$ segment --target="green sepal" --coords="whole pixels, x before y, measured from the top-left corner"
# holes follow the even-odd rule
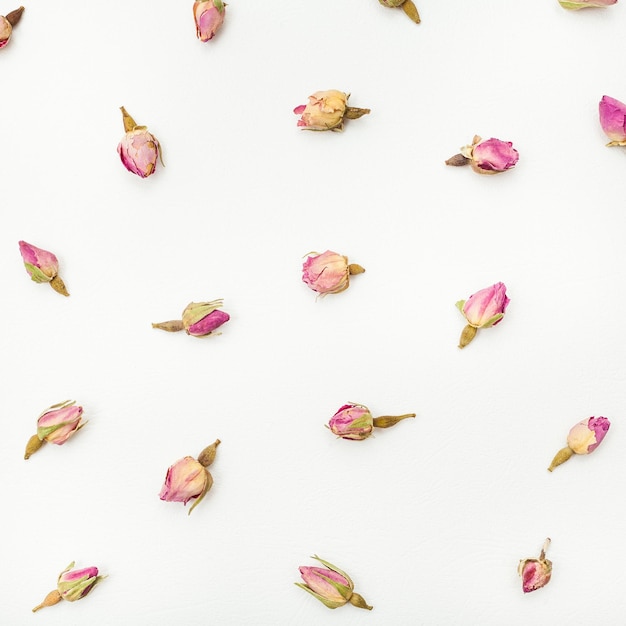
[[[45,274],[40,269],[33,265],[28,263],[24,263],[25,266],[30,275],[32,280],[38,283],[48,282],[52,279]]]
[[[320,601],[326,606],[331,609],[334,609],[344,605],[345,602],[332,601],[328,600],[312,590],[303,583],[296,582],[295,585],[303,589],[312,595]]]
[[[223,13],[224,11],[225,6],[222,0],[214,0],[213,3],[214,7],[218,10],[219,13]]]
[[[484,324],[479,328],[488,328],[492,326],[504,317],[504,313],[499,313],[491,318]]]
[[[354,584],[348,574],[332,564],[322,559],[316,555],[314,555],[310,557],[318,561],[324,565],[329,569],[339,574],[345,578],[348,582],[351,587],[354,588]]]
[[[463,313],[463,308],[465,304],[466,301],[464,300],[460,300],[456,302],[455,306]]]

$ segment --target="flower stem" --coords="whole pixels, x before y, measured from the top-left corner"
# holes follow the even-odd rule
[[[463,330],[460,339],[458,347],[461,349],[467,346],[475,337],[477,332],[477,328],[469,324],[467,324]]]
[[[21,6],[19,8],[9,13],[5,16],[8,22],[14,27],[20,20],[25,7]]]
[[[468,164],[470,160],[462,154],[458,153],[445,161],[445,164],[451,166],[464,166]]]
[[[411,20],[417,24],[419,24],[421,21],[417,8],[412,0],[406,0],[401,6],[405,13]]]
[[[41,448],[44,442],[45,441],[41,440],[37,434],[34,434],[29,440],[27,444],[24,456],[25,460],[29,459],[31,455]]]
[[[366,108],[347,107],[344,114],[344,118],[351,119],[357,119],[371,112],[371,110]]]
[[[62,598],[57,589],[47,594],[42,603],[32,609],[32,612],[35,612],[45,607],[52,606],[60,602]]]
[[[574,453],[572,449],[568,447],[562,449],[557,453],[552,461],[551,465],[549,466],[548,471],[552,472],[554,468],[570,459]]]
[[[52,288],[59,293],[65,296],[69,296],[70,295],[67,290],[65,285],[62,279],[58,275],[51,279],[49,283]]]
[[[182,320],[173,320],[160,323],[152,323],[152,327],[160,329],[169,332],[178,332],[183,330],[184,326]]]
[[[373,607],[367,604],[363,597],[357,593],[352,593],[351,597],[350,597],[349,601],[353,606],[369,610],[373,610]]]
[[[391,427],[395,425],[402,420],[408,418],[415,418],[417,414],[405,414],[398,416],[383,416],[377,417],[373,419],[373,423],[374,427],[381,428],[387,428]]]

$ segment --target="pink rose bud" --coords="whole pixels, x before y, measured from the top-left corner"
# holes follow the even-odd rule
[[[463,300],[458,301],[456,305],[466,319],[468,323],[462,332],[458,348],[465,348],[474,338],[478,328],[488,328],[501,322],[510,301],[506,294],[506,287],[503,282],[499,282],[472,295],[467,301]]]
[[[213,478],[207,468],[215,459],[217,446],[222,442],[218,439],[201,452],[197,460],[190,456],[186,456],[178,461],[167,470],[166,478],[159,495],[160,499],[169,502],[181,502],[185,505],[190,499],[196,499],[187,514],[191,514],[192,510],[197,506],[211,488],[213,484]]]
[[[76,562],[73,562],[58,576],[57,589],[49,593],[41,604],[31,610],[35,612],[45,607],[51,606],[63,600],[73,602],[83,598],[91,591],[96,584],[107,576],[99,576],[99,572],[97,567],[89,567],[81,569],[72,570]]]
[[[365,272],[364,268],[356,264],[348,264],[348,258],[330,250],[320,254],[313,252],[309,254],[303,265],[302,274],[302,281],[321,296],[339,293],[349,288],[349,276]]]
[[[70,296],[63,281],[58,274],[59,268],[59,263],[57,257],[52,253],[34,246],[24,241],[19,241],[20,252],[26,269],[32,280],[38,283],[49,283],[54,290],[65,296]]]
[[[158,159],[163,163],[159,141],[149,132],[145,126],[138,126],[133,119],[126,111],[124,107],[120,107],[123,117],[124,128],[126,133],[119,144],[117,150],[123,164],[127,170],[143,178],[150,176],[154,173]]]
[[[224,21],[226,4],[219,0],[205,0],[194,2],[193,11],[196,28],[197,38],[204,42],[206,42],[213,38],[218,30],[222,25]]]
[[[334,434],[341,438],[351,440],[362,440],[367,438],[371,435],[374,428],[388,428],[407,418],[414,418],[416,414],[406,414],[399,416],[383,416],[374,418],[366,406],[358,404],[348,404],[341,407],[329,422],[328,427]]]
[[[316,556],[312,558],[323,564],[326,568],[303,566],[299,568],[304,583],[294,583],[299,587],[303,589],[318,599],[329,608],[334,609],[349,602],[357,607],[369,610],[373,608],[366,603],[362,596],[354,592],[354,584],[348,575],[340,569]]]
[[[461,152],[447,160],[445,163],[452,166],[463,166],[469,164],[476,173],[490,175],[500,173],[512,168],[515,166],[519,158],[518,152],[512,147],[512,143],[493,138],[483,141],[479,136],[475,136],[472,144],[461,148]]]
[[[626,146],[626,105],[618,100],[605,95],[602,98],[599,104],[599,111],[600,123],[603,130],[610,140],[607,146]]]
[[[87,423],[82,421],[83,409],[81,406],[75,406],[75,401],[66,401],[50,407],[40,415],[37,421],[37,434],[32,436],[27,444],[24,458],[27,459],[35,452],[46,442],[52,443],[58,445],[62,445],[73,435]]]
[[[151,327],[161,329],[170,332],[176,332],[184,330],[190,335],[200,337],[211,335],[214,331],[229,320],[230,316],[225,312],[219,310],[223,303],[223,300],[219,299],[214,301],[197,303],[192,302],[184,309],[182,316],[182,320],[175,320],[159,323],[153,323]]]
[[[5,16],[0,16],[0,49],[4,48],[9,42],[13,28],[19,21],[24,10],[23,5]]]
[[[378,0],[383,6],[392,8],[401,7],[409,18],[416,23],[419,24],[421,20],[417,9],[415,5],[412,0]]]
[[[347,105],[349,94],[335,90],[319,91],[310,96],[308,104],[299,106],[294,109],[294,113],[302,116],[297,124],[301,129],[323,131],[329,130],[342,132],[344,119],[357,119],[370,113],[370,109],[351,107]]]
[[[576,424],[570,431],[567,438],[567,447],[560,450],[554,458],[548,470],[551,471],[557,466],[565,462],[575,454],[583,455],[592,453],[600,444],[606,435],[610,427],[610,421],[604,417],[591,417]]]
[[[522,587],[525,594],[539,589],[547,584],[551,580],[552,566],[552,561],[545,559],[545,553],[550,543],[550,539],[547,537],[538,559],[533,558],[529,559],[521,560],[518,567],[518,572],[522,579]]]
[[[586,8],[603,8],[611,5],[616,4],[617,0],[559,0],[560,5],[564,8],[570,10],[578,10]]]

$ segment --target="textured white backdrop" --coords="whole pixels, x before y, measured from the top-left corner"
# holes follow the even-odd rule
[[[190,1],[30,2],[8,48],[0,51],[0,262],[3,277],[0,344],[4,413],[0,452],[3,506],[0,549],[0,613],[3,624],[310,626],[325,624],[385,626],[620,625],[624,621],[626,489],[624,316],[626,150],[605,148],[596,105],[604,93],[625,101],[626,2],[603,11],[565,12],[555,0],[419,0],[421,26],[371,0],[230,1],[223,30],[207,45],[196,41]],[[213,467],[214,489],[194,512],[157,498],[167,467],[182,456],[196,454],[218,436],[222,441]],[[293,585],[314,552],[347,571],[374,610],[328,609]],[[341,134],[300,132],[291,110],[314,91],[333,88],[351,92],[351,105],[373,109]],[[464,323],[453,303],[496,281],[506,282],[511,302],[505,320],[461,352],[455,347]],[[299,280],[302,255],[331,248],[367,268],[345,293],[318,300]],[[21,457],[40,410],[69,397],[83,405],[89,424],[64,447],[46,446],[27,462]],[[161,140],[166,166],[145,181],[131,175],[120,164],[115,148],[123,133],[120,105]],[[516,170],[491,178],[442,164],[475,134],[513,141],[521,156]],[[323,424],[347,400],[366,404],[376,414],[415,412],[418,416],[361,443],[333,439]],[[232,317],[221,336],[204,340],[152,330],[151,322],[175,318],[188,302],[220,298]],[[614,424],[602,447],[590,457],[576,457],[550,475],[545,469],[573,424],[591,415],[606,415]],[[70,560],[110,575],[83,601],[32,612]],[[28,280],[17,249],[20,238],[58,254],[70,299]],[[548,587],[524,597],[516,570],[518,559],[537,555],[546,536],[552,537],[553,580]],[[17,7],[3,0],[3,14]]]

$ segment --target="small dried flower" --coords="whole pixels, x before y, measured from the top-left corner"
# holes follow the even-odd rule
[[[618,100],[605,95],[602,98],[599,104],[599,113],[600,123],[604,132],[611,141],[606,146],[626,146],[626,105]]]
[[[512,143],[493,138],[483,141],[478,135],[474,136],[473,143],[462,148],[460,153],[448,159],[445,163],[452,166],[463,166],[469,164],[474,171],[480,174],[489,175],[498,174],[514,167],[519,159],[519,153],[512,147]]]
[[[552,566],[552,562],[544,557],[551,541],[548,537],[545,541],[538,559],[534,558],[521,560],[518,566],[518,572],[522,579],[522,587],[525,594],[539,589],[547,584],[551,580]]]
[[[380,4],[386,7],[392,8],[401,7],[409,18],[416,23],[419,24],[421,21],[418,11],[415,5],[412,0],[379,0]]]
[[[374,428],[388,428],[396,424],[403,419],[416,417],[416,414],[406,414],[398,416],[383,416],[374,418],[369,410],[366,406],[352,403],[342,406],[331,419],[327,427],[336,435],[341,438],[351,440],[362,440],[368,438],[372,433]]]
[[[14,26],[18,23],[21,18],[24,9],[23,5],[17,9],[9,13],[5,16],[0,16],[0,49],[4,48],[9,42],[12,32]]]
[[[91,591],[96,584],[107,576],[100,576],[97,567],[89,567],[81,569],[72,570],[76,562],[73,562],[58,576],[57,589],[49,593],[41,604],[32,609],[34,613],[42,608],[54,605],[63,600],[73,602],[83,598]]]
[[[567,438],[567,446],[559,451],[555,456],[548,470],[552,472],[555,467],[567,461],[575,454],[583,455],[591,453],[600,445],[607,433],[610,427],[610,421],[605,417],[590,417],[576,424],[570,431]]]
[[[44,411],[39,417],[37,421],[37,434],[32,436],[27,444],[24,458],[27,459],[35,452],[46,442],[52,443],[58,445],[62,445],[73,435],[87,423],[82,421],[83,411],[83,407],[79,406],[75,406],[75,401],[67,401],[54,405]]]
[[[617,0],[558,0],[561,6],[566,9],[571,10],[578,10],[586,8],[603,8],[617,3]]]
[[[310,252],[303,265],[301,280],[321,296],[339,293],[349,288],[349,276],[365,272],[364,268],[356,264],[348,264],[348,258],[337,253],[328,250],[323,253]]]
[[[138,126],[134,120],[127,112],[124,107],[120,107],[123,117],[124,128],[126,133],[119,144],[117,150],[123,164],[128,171],[141,177],[146,178],[154,173],[158,159],[163,163],[160,145],[157,139],[148,131],[146,126]]]
[[[184,310],[182,316],[182,320],[175,320],[159,323],[153,323],[151,327],[161,329],[170,332],[176,332],[184,330],[190,335],[200,337],[211,335],[215,330],[229,320],[230,316],[225,312],[219,310],[223,303],[223,300],[219,299],[214,301],[197,303],[191,302]]]
[[[297,124],[301,129],[323,131],[329,130],[342,132],[344,119],[357,119],[370,113],[370,109],[351,107],[347,105],[349,94],[335,90],[319,91],[310,96],[308,104],[299,106],[294,109],[294,113],[302,116]]]
[[[70,296],[63,281],[58,274],[59,268],[59,263],[57,258],[53,253],[36,247],[24,241],[19,241],[20,252],[26,269],[31,278],[34,282],[41,283],[47,282],[57,292],[65,296]]]
[[[458,301],[456,305],[466,319],[468,323],[462,332],[458,348],[464,348],[473,340],[478,328],[488,328],[501,322],[510,301],[506,294],[506,286],[500,282],[472,294],[467,301],[463,300]]]
[[[190,499],[196,499],[187,514],[191,514],[192,510],[196,507],[213,485],[213,478],[207,468],[215,459],[217,446],[222,442],[218,439],[201,452],[197,460],[190,456],[186,456],[178,461],[167,470],[166,478],[159,495],[160,499],[169,502],[181,502],[185,505]]]
[[[349,602],[356,607],[370,610],[374,607],[368,605],[362,596],[354,592],[354,583],[346,573],[328,562],[316,556],[311,556],[316,560],[323,564],[326,568],[303,566],[299,568],[304,583],[294,583],[299,587],[303,589],[318,599],[329,608],[334,609],[344,605]]]
[[[218,30],[223,24],[225,17],[225,10],[226,4],[221,0],[202,0],[194,2],[193,12],[197,36],[202,42],[206,42],[213,38]]]

